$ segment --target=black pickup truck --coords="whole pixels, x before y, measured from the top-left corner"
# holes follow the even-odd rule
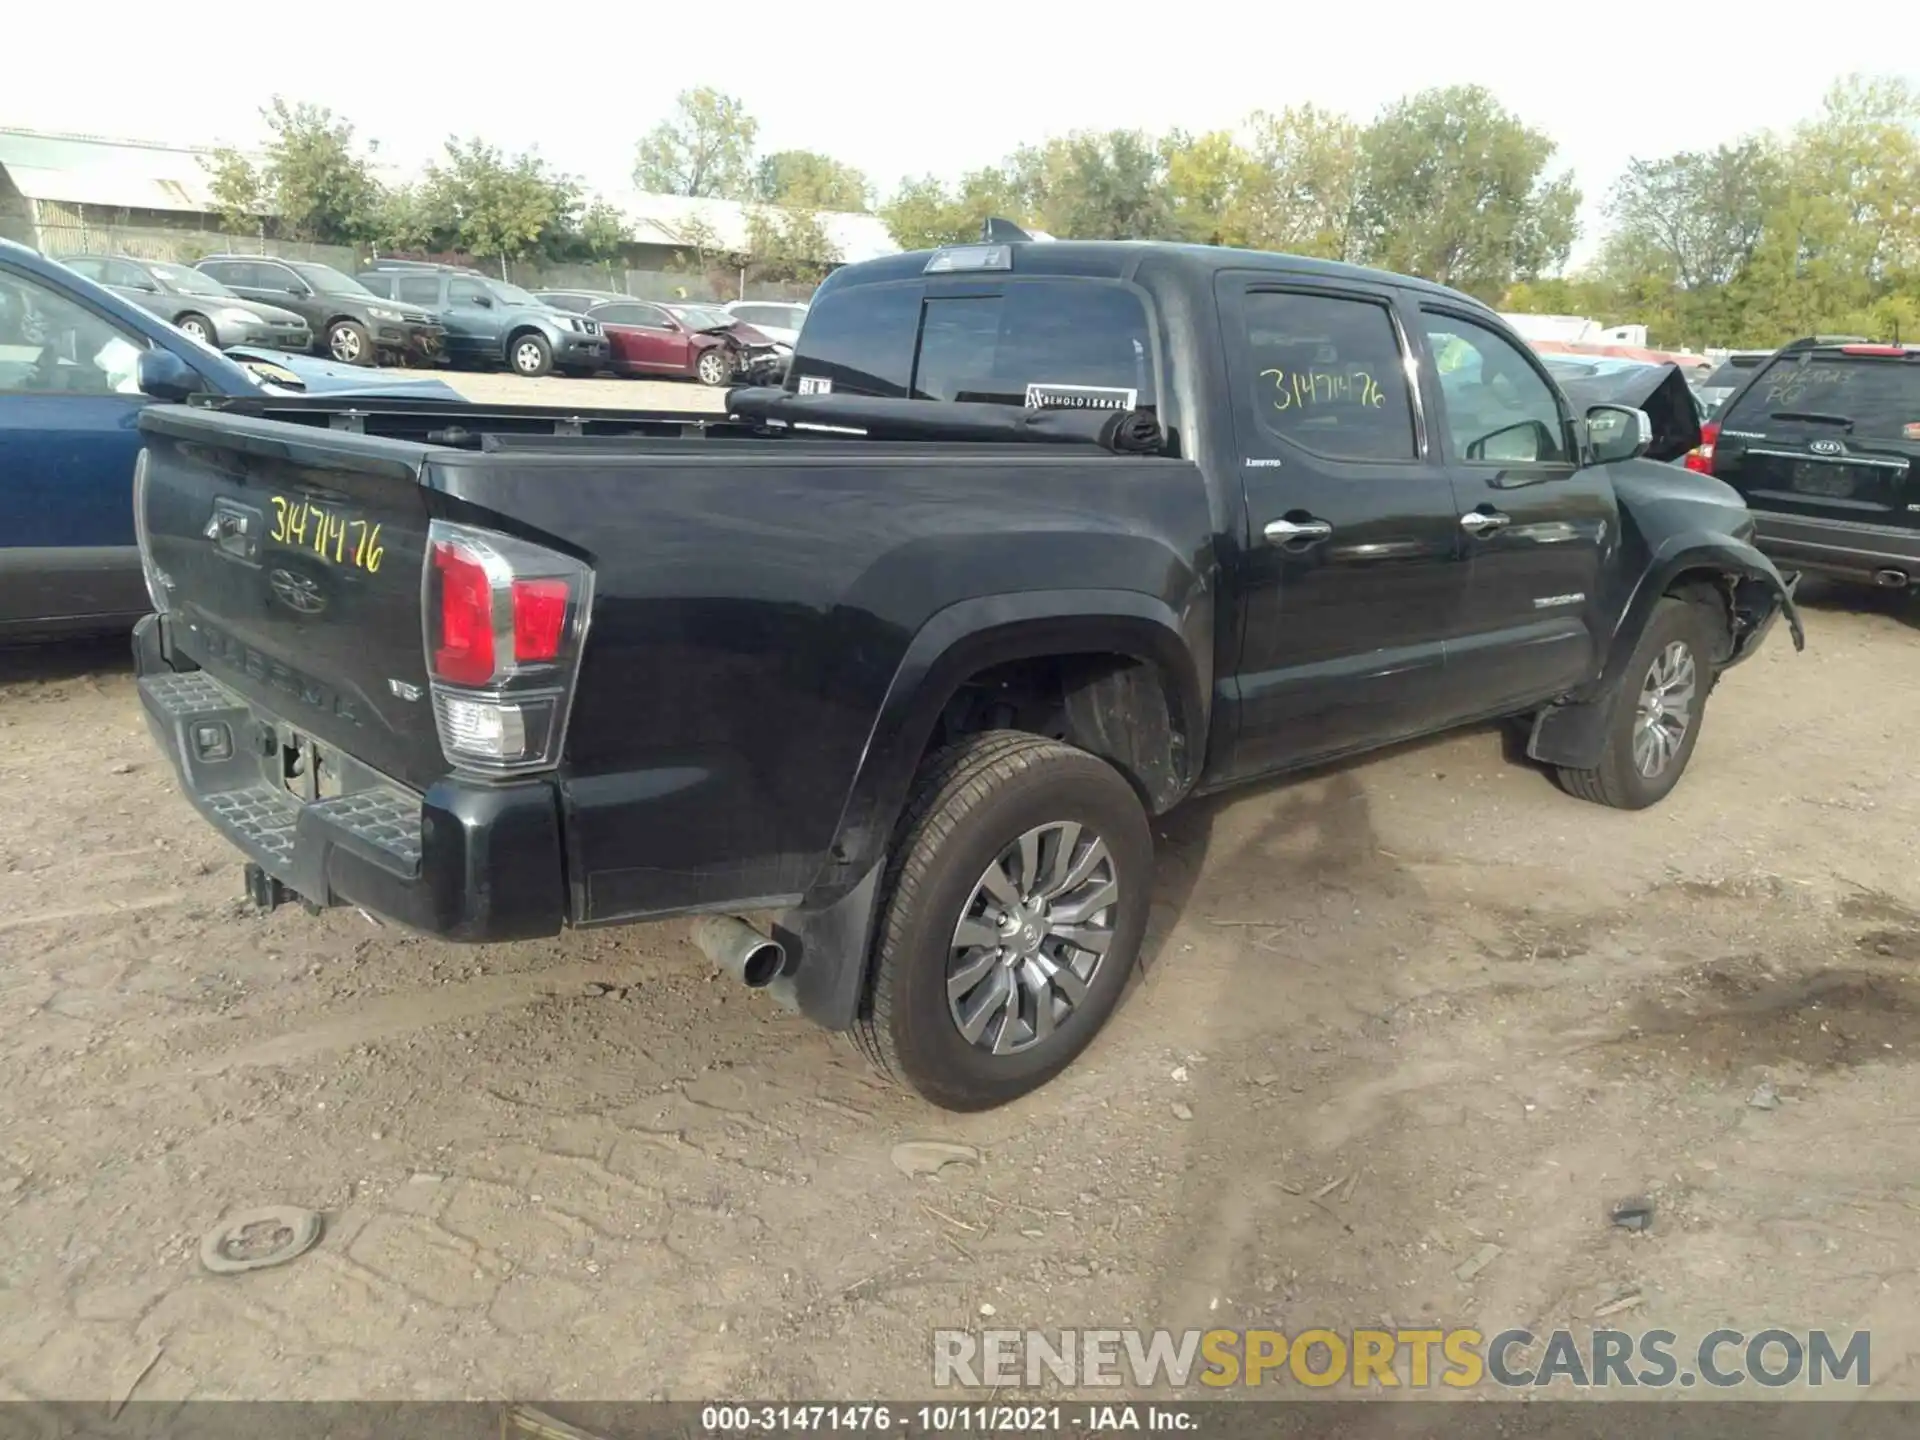
[[[1416,279],[1279,255],[1158,244],[1016,241],[894,256],[837,270],[817,294],[783,389],[733,391],[726,419],[585,414],[557,421],[418,401],[276,401],[276,410],[206,396],[146,409],[136,511],[155,610],[135,635],[140,695],[191,801],[247,855],[255,899],[354,906],[451,939],[484,942],[691,913],[715,961],[860,1044],[881,1066],[948,1108],[990,1107],[1042,1085],[1085,1047],[1114,1007],[1142,943],[1154,873],[1150,818],[1200,793],[1463,724],[1510,716],[1573,796],[1627,809],[1658,802],[1689,762],[1712,685],[1784,616],[1803,644],[1790,581],[1752,546],[1753,519],[1728,487],[1647,455],[1655,431],[1640,408],[1574,409],[1530,350],[1481,303]]]

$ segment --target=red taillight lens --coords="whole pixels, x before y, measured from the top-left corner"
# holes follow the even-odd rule
[[[560,653],[570,593],[568,582],[558,579],[513,580],[511,588],[515,663],[552,662]]]
[[[1839,347],[1842,354],[1857,356],[1903,357],[1908,353],[1906,347],[1896,344],[1847,344]]]
[[[1720,427],[1718,422],[1710,421],[1701,426],[1701,443],[1686,454],[1684,462],[1686,469],[1711,476],[1714,472],[1714,454]]]
[[[436,542],[432,548],[432,563],[439,578],[439,630],[432,654],[435,677],[458,685],[483,685],[492,679],[496,668],[494,643],[491,583],[485,567],[448,542]]]

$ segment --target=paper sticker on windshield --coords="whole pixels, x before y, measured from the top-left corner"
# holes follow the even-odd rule
[[[801,376],[798,381],[797,394],[802,395],[822,395],[832,393],[832,382],[830,377],[816,376]]]
[[[1074,409],[1130,411],[1136,408],[1137,391],[1131,388],[1068,384],[1033,383],[1026,386],[1025,407],[1029,409]]]
[[[1906,440],[1913,441],[1920,441],[1920,421],[1904,424],[1903,435]]]

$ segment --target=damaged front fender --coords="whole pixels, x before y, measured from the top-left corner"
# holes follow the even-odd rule
[[[1797,652],[1805,649],[1804,629],[1794,596],[1799,574],[1782,574],[1771,560],[1745,541],[1720,531],[1694,531],[1671,536],[1656,549],[1613,629],[1605,664],[1596,683],[1564,702],[1546,708],[1536,715],[1528,747],[1529,756],[1543,763],[1585,770],[1600,764],[1620,688],[1629,681],[1625,670],[1657,603],[1668,594],[1711,595],[1725,606],[1728,644],[1725,654],[1714,656],[1716,675],[1754,655],[1776,623],[1784,617]]]

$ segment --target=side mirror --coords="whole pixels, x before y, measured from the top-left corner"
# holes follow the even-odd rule
[[[1540,421],[1529,419],[1493,432],[1470,443],[1466,452],[1468,460],[1522,464],[1534,463],[1555,455],[1557,448],[1552,431]]]
[[[475,296],[472,303],[481,308],[493,308],[493,302],[491,298],[486,296]]]
[[[310,287],[300,282],[296,282],[285,287],[285,293],[298,298],[305,298],[310,296],[314,293]]]
[[[157,400],[178,403],[205,389],[203,378],[179,356],[164,348],[149,348],[141,353],[136,366],[136,380],[140,392]]]
[[[1654,435],[1652,421],[1645,410],[1621,405],[1602,404],[1590,407],[1586,413],[1588,435],[1596,463],[1612,463],[1643,457],[1652,446]]]

